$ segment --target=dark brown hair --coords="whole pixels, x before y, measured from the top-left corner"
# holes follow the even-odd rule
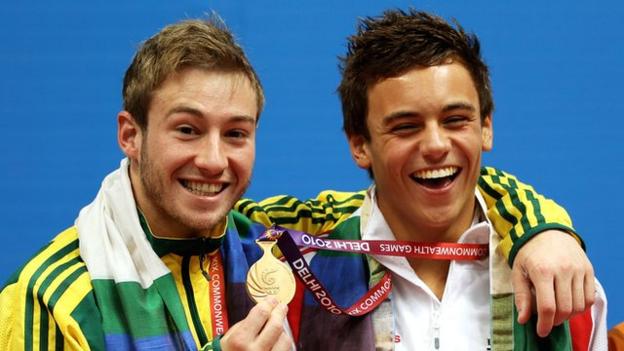
[[[370,87],[381,80],[398,76],[413,68],[438,65],[450,60],[456,60],[464,65],[470,73],[478,93],[482,119],[491,114],[494,108],[488,69],[480,54],[480,44],[476,35],[466,33],[458,23],[450,24],[438,16],[411,9],[406,12],[402,10],[391,10],[384,12],[382,16],[362,18],[359,22],[356,34],[348,38],[347,54],[341,58],[340,68],[342,75],[342,80],[338,88],[343,110],[343,127],[347,135],[362,135],[369,141],[370,135],[366,122],[366,117],[368,110],[367,92]]]

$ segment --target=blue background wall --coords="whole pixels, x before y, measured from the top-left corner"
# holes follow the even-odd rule
[[[618,1],[525,1],[512,3],[500,1],[342,1],[270,1],[251,3],[240,1],[95,1],[84,3],[63,0],[51,2],[6,2],[0,11],[0,205],[2,252],[0,256],[0,281],[4,281],[12,271],[56,233],[72,224],[78,210],[92,200],[104,175],[116,168],[122,155],[116,143],[116,115],[121,105],[121,78],[138,44],[167,24],[215,10],[225,19],[242,43],[262,79],[268,101],[259,127],[257,160],[254,181],[247,195],[257,198],[277,193],[290,193],[303,197],[313,196],[322,188],[353,190],[367,186],[367,176],[352,163],[341,129],[340,110],[335,90],[339,79],[336,56],[344,52],[345,37],[354,31],[356,17],[379,14],[384,8],[413,6],[458,19],[463,26],[481,36],[485,57],[491,67],[496,102],[494,151],[487,155],[484,163],[508,170],[567,207],[588,246],[588,253],[610,298],[609,325],[624,320],[623,290],[619,268],[624,266],[622,230],[617,219],[624,213],[622,178],[624,155],[621,147],[624,69],[624,6]]]

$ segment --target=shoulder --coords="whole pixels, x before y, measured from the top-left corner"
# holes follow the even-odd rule
[[[14,303],[21,305],[33,305],[35,299],[47,305],[51,310],[55,308],[57,303],[62,302],[64,293],[69,289],[73,298],[79,298],[83,297],[92,290],[89,276],[85,264],[80,256],[78,239],[78,235],[75,227],[71,227],[58,235],[31,258],[18,270],[12,275],[1,290],[2,295],[12,291],[15,298]]]
[[[41,249],[18,270],[13,274],[0,291],[0,322],[6,322],[13,326],[15,331],[24,334],[20,338],[31,339],[56,325],[63,327],[70,324],[75,324],[76,313],[80,314],[80,310],[84,309],[86,304],[95,306],[91,281],[84,262],[80,256],[78,239],[78,235],[75,227],[71,227],[57,235],[54,239]],[[93,319],[93,308],[88,308]],[[46,310],[50,313],[41,313]]]
[[[332,239],[345,240],[361,240],[361,230],[360,225],[361,219],[360,212],[354,212],[349,218],[342,222],[338,225],[329,233],[328,238]]]
[[[247,212],[260,210],[269,211],[275,210],[282,211],[287,210],[292,211],[297,207],[303,206],[314,207],[325,207],[329,206],[346,207],[350,207],[357,209],[362,203],[365,197],[366,191],[364,190],[356,192],[347,192],[331,190],[324,190],[317,194],[315,198],[301,199],[291,195],[278,195],[266,198],[258,201],[251,199],[241,199],[234,208],[243,213]]]
[[[75,227],[72,227],[60,233],[51,241],[43,247],[20,268],[11,276],[3,288],[7,287],[14,284],[25,285],[39,281],[42,277],[45,280],[53,275],[77,268],[84,267],[84,263],[79,254],[78,235]]]

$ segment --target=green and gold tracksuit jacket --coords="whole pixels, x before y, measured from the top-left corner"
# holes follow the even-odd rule
[[[244,199],[228,214],[225,228],[221,234],[211,239],[168,240],[154,237],[144,223],[143,228],[152,248],[171,272],[147,286],[92,280],[80,253],[80,245],[76,228],[71,227],[58,235],[14,273],[0,290],[0,350],[203,350],[219,348],[218,337],[212,333],[213,325],[210,296],[211,282],[204,273],[210,270],[203,257],[217,253],[221,255],[225,273],[225,291],[229,326],[244,318],[253,304],[246,296],[245,281],[247,270],[262,254],[254,241],[269,225],[276,224],[317,235],[322,233],[346,239],[359,233],[350,216],[363,204],[365,191],[353,193],[323,191],[314,199],[302,201],[289,196],[276,196],[257,203]],[[492,168],[483,168],[478,186],[488,206],[488,216],[499,233],[505,233],[498,250],[512,263],[520,247],[534,234],[545,229],[560,229],[573,233],[571,223],[566,211],[552,201],[536,193],[531,187],[521,183],[514,177]],[[351,286],[340,283],[344,277],[333,275],[331,269],[316,274],[344,307],[367,290],[371,274],[365,257],[350,255],[337,255],[320,251],[315,257],[337,258],[333,268],[344,264],[357,283]],[[322,325],[328,318],[325,312],[320,312],[300,286],[289,310],[288,318],[299,349],[315,349],[318,328],[314,329],[311,324]],[[349,318],[326,325],[334,328],[333,341],[361,338],[368,341],[372,336],[372,321],[369,317]],[[373,346],[370,342],[359,346]]]

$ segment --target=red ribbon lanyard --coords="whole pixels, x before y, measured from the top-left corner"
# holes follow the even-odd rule
[[[439,242],[420,242],[398,241],[374,240],[339,240],[320,238],[304,233],[301,237],[302,246],[325,250],[339,251],[364,254],[411,257],[426,259],[447,260],[479,260],[488,256],[489,248],[489,244],[465,243]]]
[[[226,300],[225,287],[224,271],[220,252],[218,251],[210,257],[209,272],[210,277],[209,284],[211,315],[212,334],[214,339],[219,335],[224,335],[227,331],[229,326],[228,321]]]
[[[329,312],[337,315],[344,314],[355,316],[361,316],[373,310],[389,296],[392,286],[390,272],[386,271],[380,281],[353,305],[345,309],[337,305],[327,290],[311,271],[306,261],[301,254],[297,246],[336,251],[366,254],[412,257],[443,260],[478,260],[487,257],[489,249],[487,244],[439,242],[433,243],[398,241],[356,240],[340,240],[320,238],[302,232],[274,226],[266,230],[263,236],[265,240],[277,240],[280,249],[296,276],[311,293],[316,301]]]

